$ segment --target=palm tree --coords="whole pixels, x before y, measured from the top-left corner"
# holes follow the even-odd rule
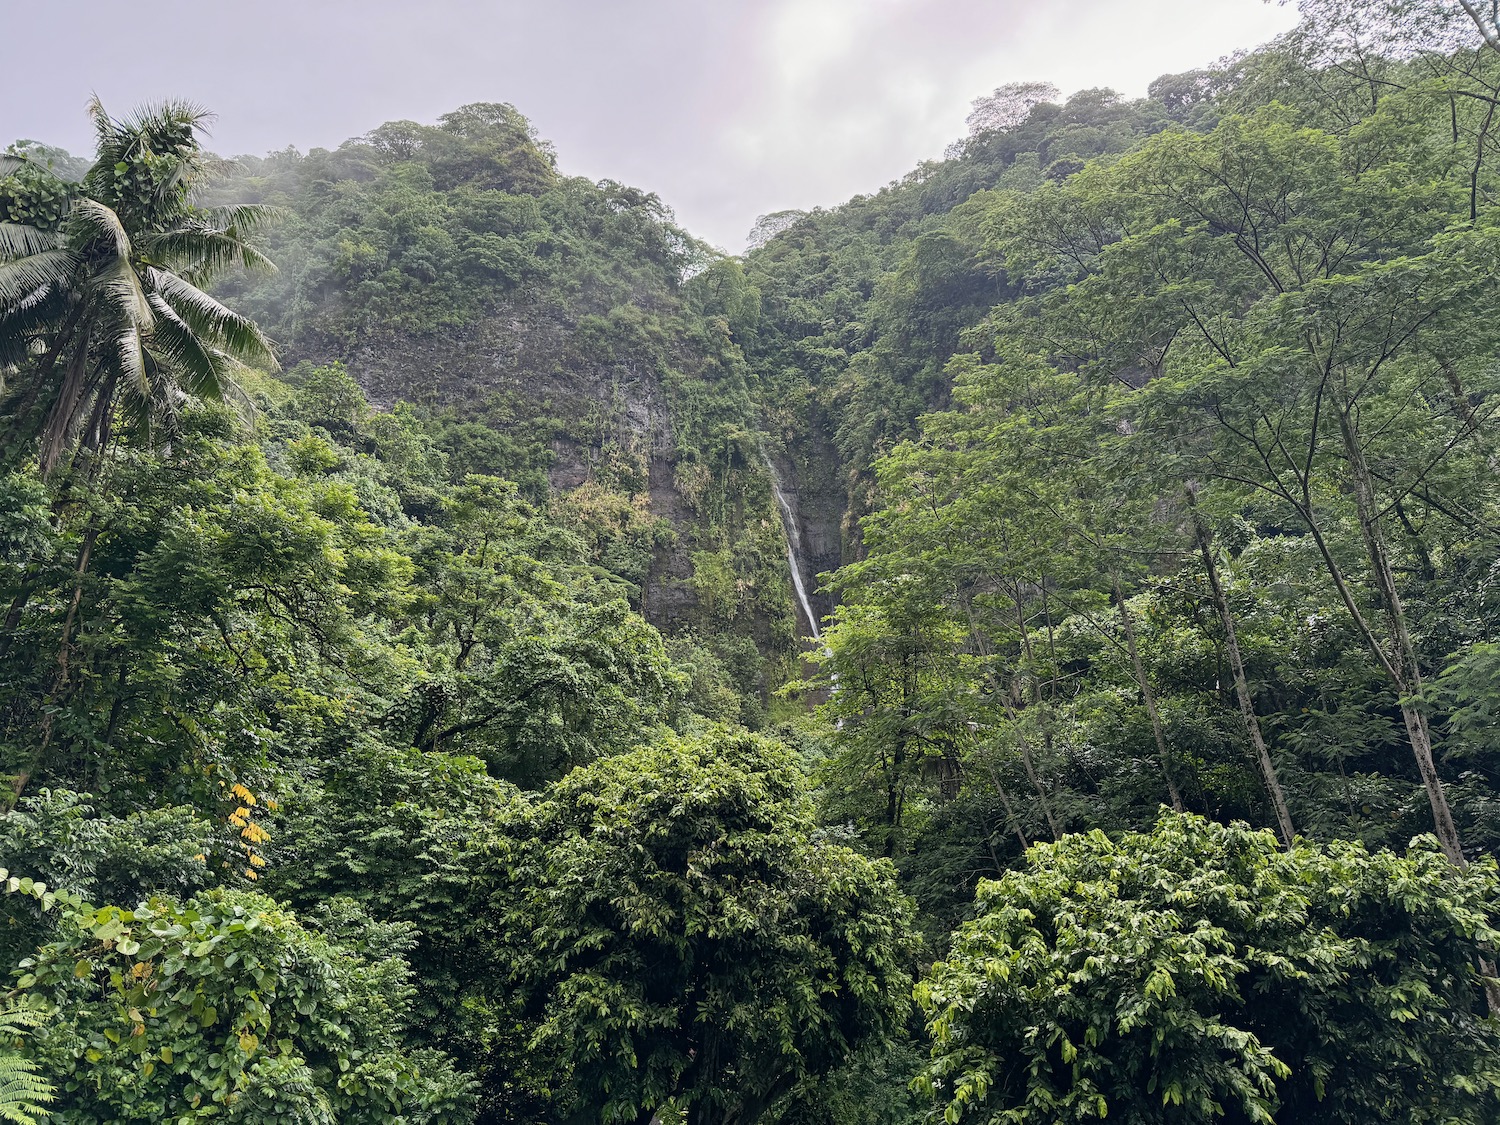
[[[40,436],[39,467],[49,473],[69,448],[100,449],[119,418],[145,438],[171,433],[182,404],[190,398],[219,399],[237,393],[235,376],[243,364],[275,369],[272,347],[256,325],[210,296],[203,288],[228,268],[275,269],[248,240],[276,215],[274,209],[256,205],[209,208],[196,205],[202,188],[228,166],[203,150],[197,137],[209,115],[195,106],[174,102],[143,109],[125,120],[112,119],[95,97],[88,106],[97,132],[96,158],[79,183],[68,183],[23,151],[0,155],[0,378],[9,374],[11,414],[27,438]]]

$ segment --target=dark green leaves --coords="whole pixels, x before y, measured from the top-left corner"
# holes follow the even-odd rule
[[[518,809],[505,828],[516,851],[496,897],[500,912],[496,949],[525,1008],[534,1048],[555,1059],[579,1114],[595,1121],[629,1121],[673,1105],[753,1122],[804,1079],[817,1080],[863,1045],[881,1042],[898,1028],[904,1011],[910,938],[908,907],[894,887],[890,868],[815,838],[808,805],[786,752],[766,741],[725,729],[610,758],[569,775],[529,809]]]

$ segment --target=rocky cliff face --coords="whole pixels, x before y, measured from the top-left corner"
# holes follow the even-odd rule
[[[679,228],[656,197],[622,185],[561,176],[523,118],[506,106],[479,106],[447,116],[439,126],[382,127],[331,152],[287,153],[247,163],[226,199],[275,204],[290,216],[267,247],[282,271],[224,294],[283,341],[288,364],[342,362],[376,405],[407,401],[430,418],[455,470],[510,476],[592,546],[598,566],[625,581],[646,617],[671,633],[751,641],[764,658],[791,660],[797,637],[782,527],[763,460],[768,441],[741,344],[760,316],[760,298],[737,261],[715,256]],[[783,450],[811,575],[837,565],[842,552],[836,489],[821,445]]]
[[[318,362],[341,358],[375,405],[388,407],[400,399],[434,411],[451,411],[459,417],[479,419],[526,440],[540,439],[550,451],[548,474],[553,487],[567,492],[596,477],[607,451],[638,469],[643,464],[666,458],[669,464],[674,450],[672,413],[660,379],[650,365],[632,360],[601,361],[578,346],[577,328],[540,309],[508,307],[461,328],[426,334],[373,333],[342,354],[328,351],[306,357]]]
[[[717,331],[707,341],[688,333],[600,344],[595,320],[570,318],[562,308],[502,305],[473,324],[430,334],[372,330],[353,343],[311,342],[291,358],[320,363],[341,360],[376,405],[407,401],[432,414],[472,421],[542,452],[548,485],[561,512],[583,511],[589,520],[604,501],[625,518],[600,537],[600,562],[633,583],[636,608],[667,634],[747,638],[770,663],[759,673],[763,690],[772,687],[806,629],[794,610],[782,528],[759,451],[766,445],[744,384],[743,362]],[[835,484],[815,457],[782,457],[783,472],[799,485],[794,500],[807,549],[806,578],[839,564]],[[640,542],[638,553],[625,551],[620,540],[634,534]],[[827,598],[813,596],[819,617],[832,611]]]
[[[818,435],[807,435],[791,447],[771,456],[796,529],[790,537],[800,544],[808,598],[820,620],[832,614],[834,599],[821,589],[820,575],[835,570],[845,561],[847,532],[844,523],[846,493],[832,444]]]

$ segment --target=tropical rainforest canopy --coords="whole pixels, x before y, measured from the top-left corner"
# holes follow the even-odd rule
[[[96,102],[92,155],[17,140],[0,160],[0,1120],[15,1122],[830,1125],[1142,1123],[1479,1125],[1500,1120],[1500,35],[1483,4],[1308,0],[1299,29],[1264,48],[1156,81],[1145,99],[1014,83],[977,102],[968,137],[900,181],[831,209],[765,215],[742,258],[712,251],[646,191],[564,175],[551,148],[512,105],[469,104],[429,125],[391,121],[337,148],[224,161],[202,147],[203,110],[172,102],[117,118]]]

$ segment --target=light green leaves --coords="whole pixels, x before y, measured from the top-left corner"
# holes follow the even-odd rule
[[[409,972],[400,955],[409,945],[408,927],[371,922],[345,901],[332,903],[326,932],[259,895],[212,891],[182,904],[159,896],[132,912],[109,906],[78,917],[29,959],[17,987],[55,1013],[33,1036],[28,1056],[69,1090],[68,1109],[85,1121],[158,1122],[165,1107],[193,1106],[200,1114],[248,1113],[254,1120],[396,1122],[405,1108],[424,1106],[434,1122],[466,1119],[467,1085],[440,1056],[412,1052],[401,1042],[410,999]],[[275,1103],[287,1117],[261,1116],[253,1108]],[[372,945],[388,952],[379,962],[365,952]]]
[[[980,885],[978,917],[956,930],[951,951],[916,990],[933,1041],[932,1060],[919,1082],[951,1113],[983,1122],[1044,1123],[1088,1121],[1105,1110],[1157,1120],[1158,1106],[1180,1107],[1183,1121],[1211,1123],[1231,1104],[1250,1121],[1271,1123],[1283,1107],[1297,1106],[1297,1121],[1350,1125],[1381,1118],[1441,1123],[1460,1097],[1475,1121],[1500,1107],[1500,1068],[1495,1065],[1496,1029],[1473,1015],[1481,1001],[1475,964],[1493,922],[1497,872],[1491,861],[1458,876],[1429,842],[1404,858],[1343,843],[1283,851],[1273,834],[1164,814],[1154,831],[1113,840],[1096,832],[1033,848],[1027,869]]]

